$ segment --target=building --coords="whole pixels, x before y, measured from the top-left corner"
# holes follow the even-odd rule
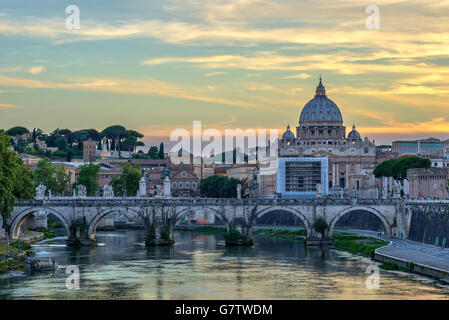
[[[31,155],[23,153],[18,154],[18,155],[24,162],[29,168],[34,169],[39,161],[42,160],[41,158]]]
[[[86,162],[95,162],[96,158],[97,145],[96,141],[93,141],[89,139],[89,140],[83,142],[83,161]]]
[[[327,157],[317,158],[319,157],[287,158],[283,157],[278,159],[277,192],[282,198],[311,198],[320,197],[328,195],[328,161]]]
[[[402,155],[418,155],[424,157],[436,156],[440,156],[443,152],[443,148],[444,142],[439,139],[431,137],[432,138],[418,140],[404,141],[392,141],[392,152],[394,157],[398,157]]]
[[[358,175],[371,175],[378,162],[376,157],[377,153],[375,143],[366,137],[362,139],[354,124],[351,131],[346,136],[346,128],[343,124],[343,119],[340,109],[332,100],[327,97],[325,88],[320,77],[316,92],[315,97],[306,104],[302,110],[299,119],[299,124],[296,128],[296,135],[291,131],[289,125],[279,141],[278,158],[322,158],[327,157],[328,178],[327,187],[330,193],[339,192],[343,189],[350,193],[352,185],[362,188],[361,183],[350,183]],[[286,183],[278,178],[276,182],[284,184]],[[363,184],[367,188],[374,188],[374,186]],[[278,191],[283,187],[277,186]]]
[[[185,150],[180,149],[177,153],[170,154],[170,160],[168,166],[169,171],[170,175],[171,187],[171,194],[174,196],[191,197],[199,195],[199,188],[200,180],[196,173],[195,166],[193,162],[193,154]]]
[[[181,170],[177,170],[174,174],[170,173],[171,178],[170,178],[172,186],[171,187],[171,192],[173,196],[189,197],[193,197],[199,195],[199,187],[200,181],[193,171],[186,168]]]
[[[253,171],[257,170],[257,164],[241,164],[243,165],[239,165],[229,168],[226,169],[226,176],[230,178],[234,178],[242,181],[246,181],[248,182],[252,180],[253,172]]]
[[[449,199],[448,189],[449,173],[449,168],[430,168],[426,169],[422,168],[407,169],[407,179],[409,183],[409,197],[412,199]]]

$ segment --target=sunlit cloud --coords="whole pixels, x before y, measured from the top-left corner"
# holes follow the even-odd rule
[[[41,73],[44,69],[46,67],[42,66],[37,66],[29,68],[28,72],[32,74],[37,74]]]
[[[18,108],[22,108],[23,106],[11,104],[0,103],[0,108],[14,109]]]

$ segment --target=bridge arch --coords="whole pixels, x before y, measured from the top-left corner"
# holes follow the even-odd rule
[[[334,229],[336,224],[340,218],[344,216],[345,214],[356,211],[363,211],[371,213],[379,219],[383,226],[385,231],[385,235],[388,237],[391,237],[391,227],[385,216],[382,213],[375,209],[370,207],[359,206],[357,207],[353,207],[347,208],[341,211],[335,216],[332,218],[329,224],[330,228],[329,229],[329,234],[332,235]]]
[[[100,210],[88,223],[88,234],[87,234],[90,239],[95,239],[96,231],[99,224],[102,219],[106,216],[112,213],[117,212],[121,212],[126,211],[125,215],[130,221],[129,211],[135,212],[136,216],[140,213],[136,209],[132,208],[126,208],[126,210],[122,210],[125,208],[108,208],[106,209]]]
[[[34,214],[42,210],[53,214],[61,221],[64,226],[66,230],[67,235],[71,234],[70,233],[69,228],[69,223],[65,216],[61,213],[53,208],[43,207],[34,207],[30,208],[23,210],[17,214],[13,213],[10,219],[10,224],[9,222],[11,233],[11,238],[16,239],[18,235],[20,227],[23,223],[29,216]]]
[[[196,207],[188,207],[183,209],[177,213],[176,214],[176,223],[188,214],[194,210],[204,211],[211,212],[215,217],[220,219],[220,220],[224,221],[225,224],[228,223],[227,219],[224,213],[219,213],[221,212],[217,209],[213,207],[206,206],[200,207],[194,206]]]
[[[276,211],[285,211],[290,213],[296,216],[301,220],[305,227],[307,234],[309,237],[312,233],[311,225],[306,216],[298,210],[293,208],[281,206],[276,206],[272,207],[264,208],[257,212],[257,217],[258,219],[271,212]]]

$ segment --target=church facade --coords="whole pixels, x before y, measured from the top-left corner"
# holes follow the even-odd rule
[[[302,109],[295,135],[289,125],[278,142],[278,157],[299,158],[315,157],[319,158],[328,157],[328,177],[327,181],[329,190],[347,190],[353,197],[355,190],[375,192],[375,180],[372,172],[377,165],[375,141],[369,140],[366,136],[363,140],[353,124],[351,132],[346,135],[346,128],[343,124],[343,119],[340,109],[332,100],[327,97],[325,88],[320,77],[315,96]]]

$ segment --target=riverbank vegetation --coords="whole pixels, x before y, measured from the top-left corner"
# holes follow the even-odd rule
[[[255,229],[257,230],[253,230],[253,234],[255,235],[268,236],[266,237],[279,238],[288,239],[298,241],[303,241],[306,236],[306,230],[304,229],[296,230],[274,229]]]
[[[3,273],[14,270],[19,270],[23,269],[23,265],[16,262],[11,261],[4,259],[6,252],[6,242],[1,241],[0,244],[0,274]],[[30,249],[30,245],[21,241],[17,241],[10,244],[8,251],[10,255],[18,256],[20,259],[25,259],[27,255],[25,251]]]
[[[389,244],[388,242],[383,240],[373,238],[349,233],[338,232],[334,232],[332,236],[335,240],[333,244],[336,248],[342,249],[356,254],[360,254],[368,256],[372,258],[374,257],[374,253],[376,249],[384,246]]]

